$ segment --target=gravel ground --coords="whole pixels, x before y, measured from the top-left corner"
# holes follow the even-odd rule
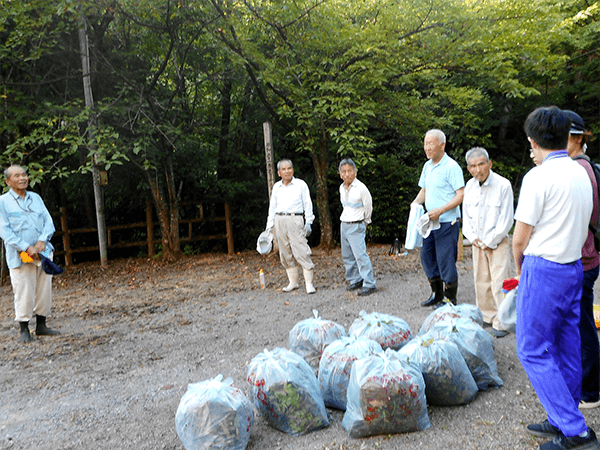
[[[275,254],[263,257],[252,251],[230,257],[222,255],[197,255],[168,266],[149,259],[132,259],[112,262],[106,270],[93,263],[73,266],[54,279],[54,308],[47,324],[63,333],[57,337],[39,337],[27,345],[17,345],[18,329],[13,319],[11,286],[0,287],[0,335],[1,343],[0,390],[0,449],[184,449],[175,432],[175,412],[188,384],[222,375],[233,378],[235,385],[247,393],[246,370],[251,359],[266,348],[288,347],[288,332],[298,321],[311,317],[313,308],[323,317],[334,321],[348,329],[360,311],[389,313],[407,321],[415,335],[431,310],[419,305],[429,294],[429,287],[418,261],[418,251],[392,258],[387,255],[388,247],[374,246],[370,248],[379,290],[367,298],[346,291],[339,249],[327,254],[314,251],[316,294],[308,296],[303,289],[286,294],[279,289],[285,285],[285,274]],[[545,418],[541,407],[515,354],[515,335],[495,340],[496,361],[504,386],[480,392],[469,405],[453,407],[428,407],[432,427],[425,431],[352,440],[341,425],[343,413],[328,408],[331,424],[326,428],[297,438],[276,430],[256,414],[248,449],[346,450],[353,449],[534,449],[545,440],[530,437],[524,425]],[[459,303],[475,303],[470,252],[466,247],[464,259],[459,262]],[[600,409],[584,411],[590,427],[600,431]],[[267,289],[258,289],[258,269],[265,269]]]

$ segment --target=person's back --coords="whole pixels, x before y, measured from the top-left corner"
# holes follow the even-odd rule
[[[592,187],[584,169],[577,163],[566,157],[554,158],[550,155],[541,165],[533,168],[524,178],[521,191],[529,194],[520,198],[519,212],[523,220],[527,214],[527,223],[534,226],[530,240],[524,254],[539,257],[559,263],[569,263],[581,258],[581,249],[587,236],[587,227],[592,211]]]

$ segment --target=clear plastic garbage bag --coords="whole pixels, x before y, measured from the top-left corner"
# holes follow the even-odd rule
[[[407,322],[400,318],[388,314],[373,312],[368,315],[365,311],[361,311],[358,318],[354,321],[349,330],[349,336],[364,337],[375,340],[381,345],[384,350],[388,348],[398,350],[412,338],[412,332]]]
[[[395,351],[388,349],[383,353],[374,355],[355,361],[351,370],[350,382],[348,387],[347,408],[343,418],[342,424],[351,438],[356,438],[377,435],[408,432],[422,430],[430,427],[425,395],[425,383],[421,372],[417,366],[400,359]]]
[[[318,377],[325,405],[342,410],[346,410],[347,391],[352,365],[357,360],[374,354],[383,352],[380,344],[373,340],[363,337],[343,337],[327,345],[320,360]]]
[[[443,320],[436,323],[430,331],[422,337],[427,338],[440,339],[446,339],[450,340],[456,344],[464,358],[480,390],[485,390],[490,386],[496,387],[503,385],[503,380],[499,377],[495,357],[493,338],[481,326],[470,319],[466,318]]]
[[[406,356],[407,360],[417,365],[421,369],[426,385],[426,395],[427,403],[431,405],[448,406],[467,404],[475,398],[478,391],[478,387],[459,349],[453,342],[440,339],[436,340],[418,337],[409,342],[398,352],[400,356]]]
[[[187,392],[182,396],[175,418],[177,434],[186,450],[244,450],[248,442],[254,419],[254,412],[250,402],[243,392],[233,386],[232,381],[229,377],[222,382],[222,374],[213,379],[194,384],[189,384]]]
[[[343,326],[332,321],[319,318],[317,310],[313,310],[314,317],[300,321],[289,331],[289,349],[303,357],[317,375],[319,367],[319,362],[324,349],[328,345],[339,338],[348,336]]]
[[[250,386],[250,391],[249,395],[255,407],[264,419],[273,427],[292,435],[299,435],[311,432],[327,426],[329,422],[318,381],[313,371],[303,358],[290,350],[280,348],[276,348],[272,351],[265,350],[253,358],[249,365],[247,379]]]

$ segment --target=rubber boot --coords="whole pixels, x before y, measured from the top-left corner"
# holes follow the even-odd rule
[[[54,336],[59,335],[60,335],[60,332],[50,329],[46,326],[46,316],[36,315],[36,335]]]
[[[303,269],[303,273],[305,281],[306,289],[307,294],[312,294],[316,292],[316,290],[314,286],[313,287],[313,282],[314,270],[312,269],[309,270]]]
[[[285,292],[289,292],[291,291],[299,288],[298,279],[299,273],[298,266],[296,266],[285,270],[286,271],[288,276],[289,282],[288,286],[287,286],[281,289]]]
[[[432,291],[431,296],[425,301],[420,304],[425,307],[435,305],[442,302],[444,297],[443,285],[443,281],[438,277],[429,279]]]
[[[18,339],[18,343],[27,343],[31,342],[32,338],[28,327],[29,326],[29,322],[27,321],[25,322],[19,322],[20,326],[20,335]]]
[[[453,283],[446,283],[445,288],[444,294],[447,299],[454,305],[457,305],[457,295],[458,283],[457,281]]]

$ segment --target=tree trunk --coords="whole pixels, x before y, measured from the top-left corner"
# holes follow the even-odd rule
[[[96,162],[96,157],[93,153],[92,170],[98,234],[100,258],[102,267],[108,266],[107,249],[108,245],[104,209],[103,193],[100,183],[99,171]],[[93,111],[94,105],[91,82],[89,50],[87,32],[87,24],[80,5],[78,5],[79,13],[79,33],[78,33],[81,56],[82,67],[83,87],[86,107]],[[88,122],[88,132],[91,152],[95,153],[95,139],[96,119],[92,114]]]
[[[170,198],[166,199],[159,182],[153,177],[149,171],[144,171],[151,190],[161,231],[162,253],[163,258],[168,261],[174,261],[180,258],[182,253],[180,248],[178,216],[178,203]],[[174,187],[167,189],[174,192]]]
[[[321,233],[321,239],[319,247],[327,251],[331,250],[333,243],[332,223],[331,218],[328,199],[327,182],[327,155],[328,157],[327,146],[321,141],[318,147],[311,150],[311,154],[316,173],[317,187],[317,206],[319,214]]]

